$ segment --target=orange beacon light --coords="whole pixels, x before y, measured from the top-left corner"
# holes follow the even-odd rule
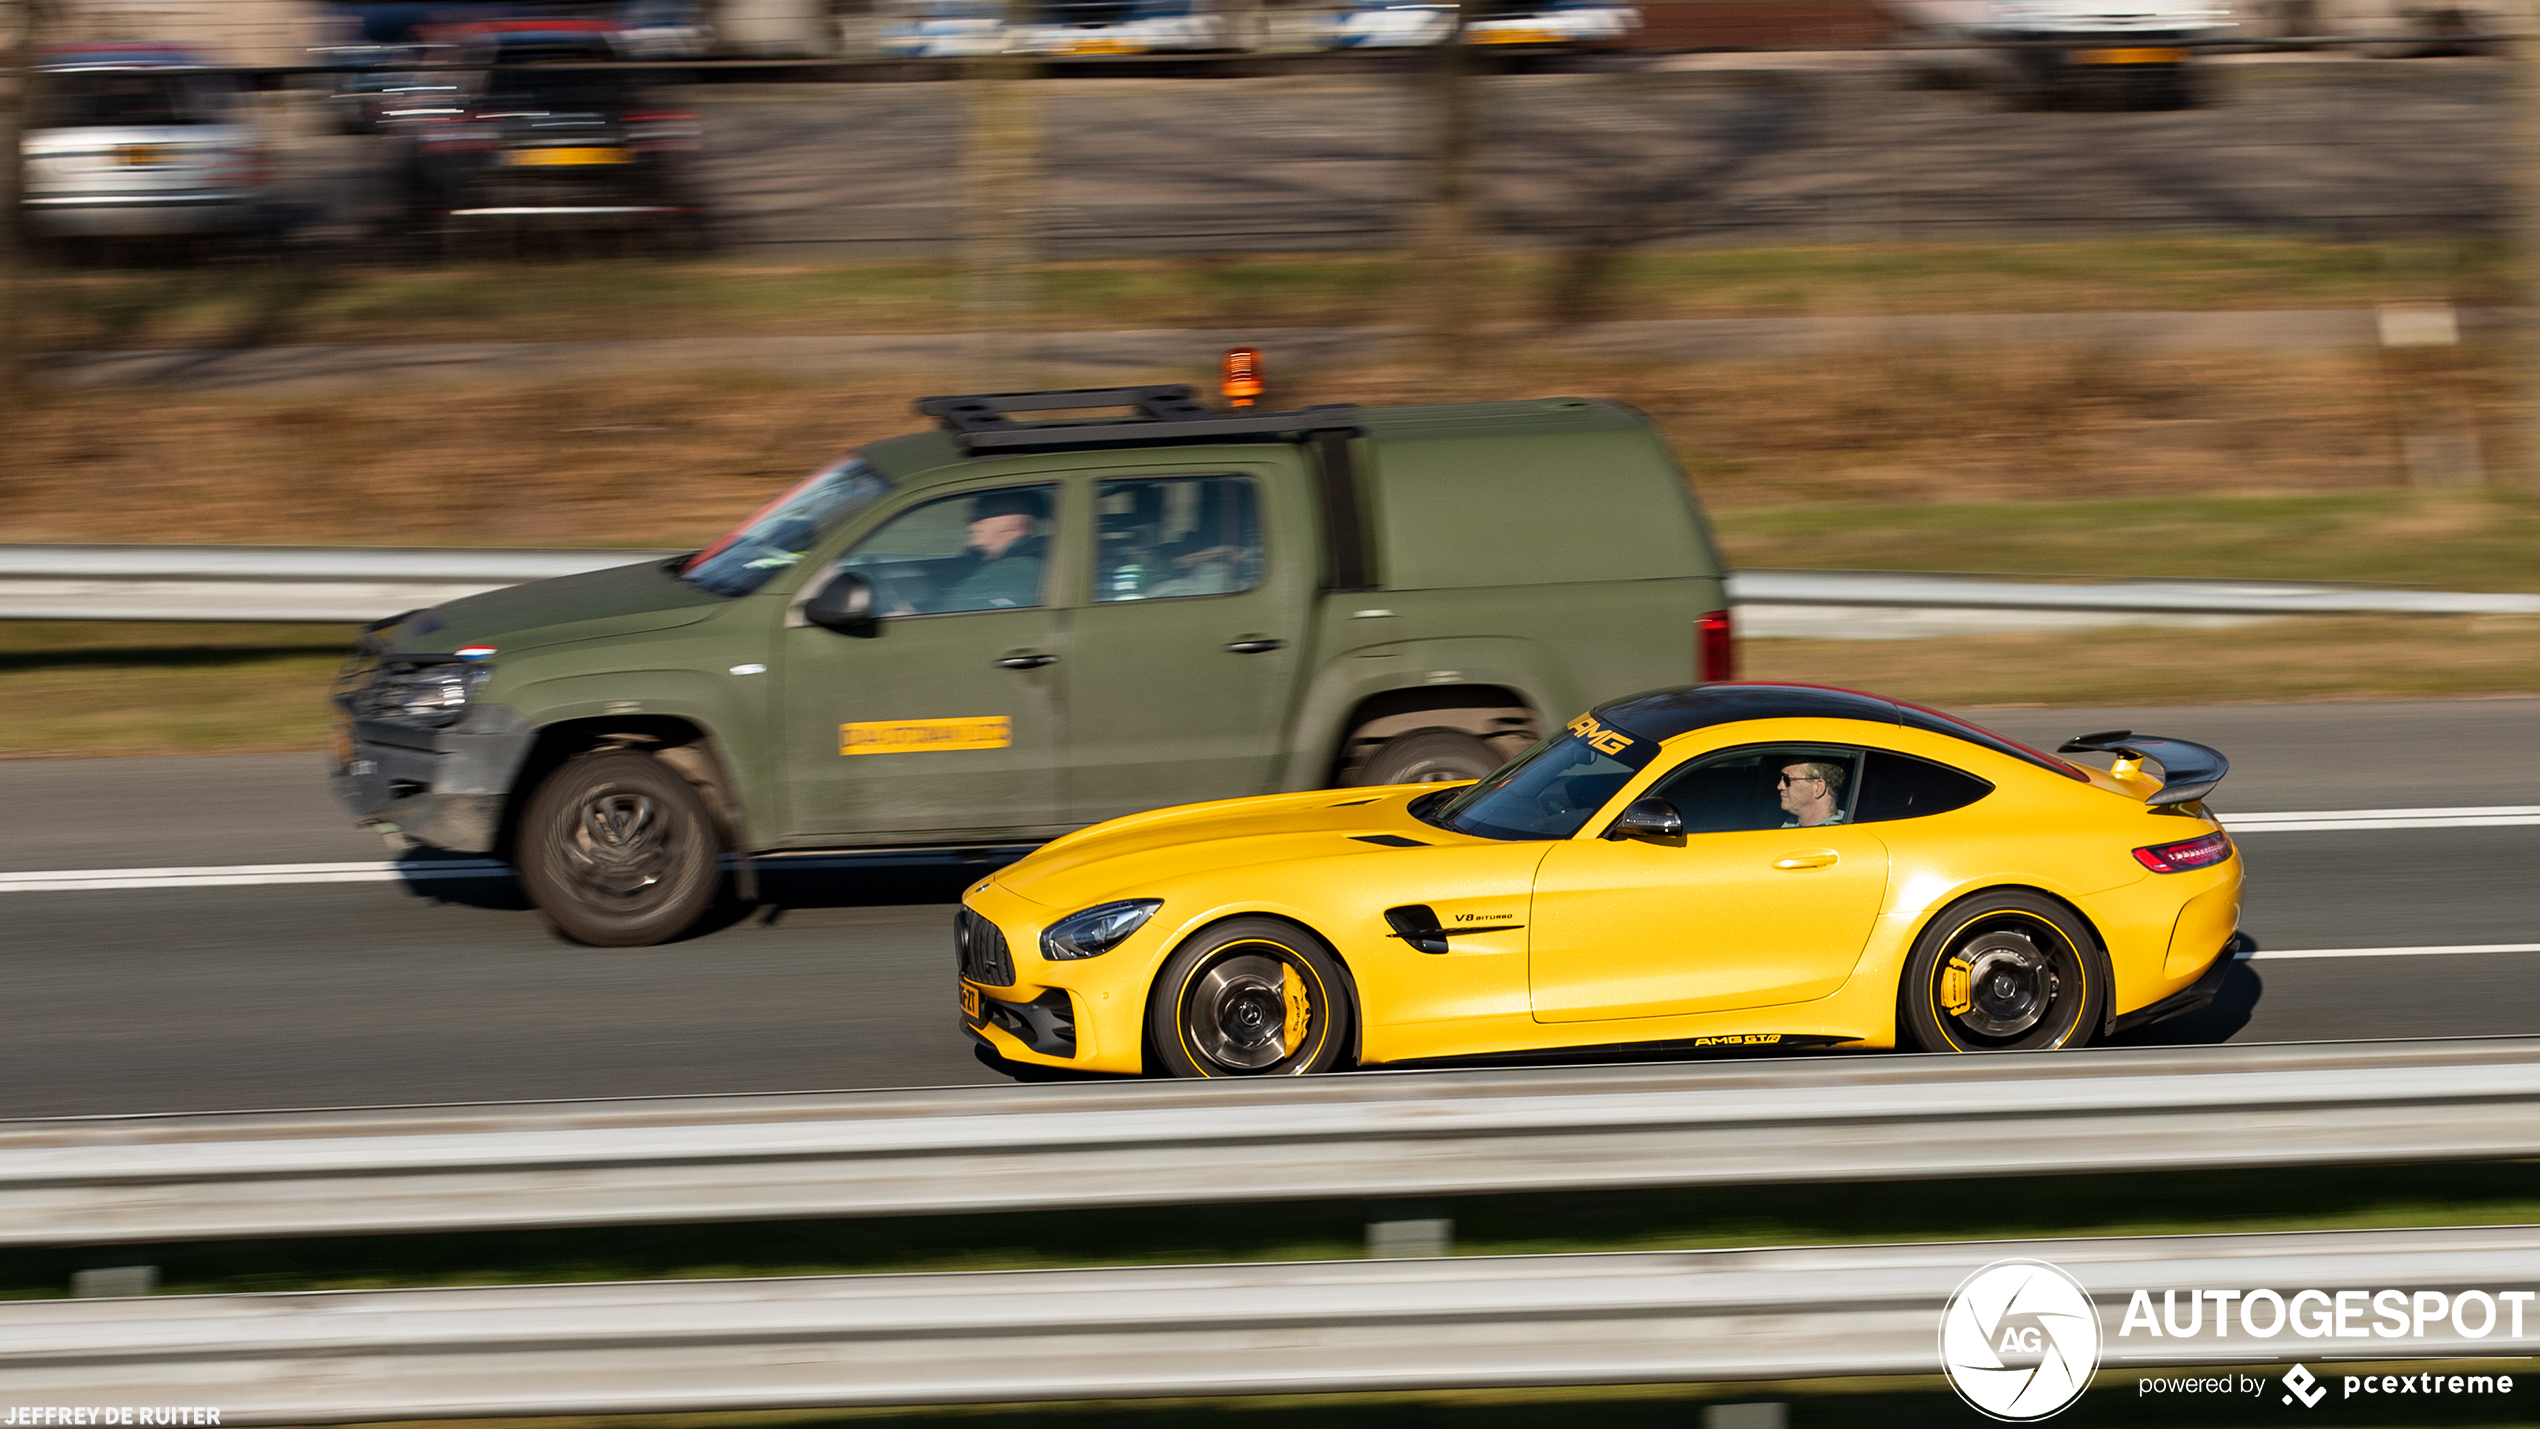
[[[1250,408],[1261,398],[1265,390],[1261,354],[1256,348],[1236,347],[1226,351],[1222,360],[1221,391],[1233,408]]]

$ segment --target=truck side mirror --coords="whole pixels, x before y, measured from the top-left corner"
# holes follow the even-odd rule
[[[803,617],[813,624],[852,636],[870,638],[880,634],[880,623],[875,611],[876,599],[874,587],[860,572],[846,571],[837,574],[803,604]]]
[[[1636,800],[1626,808],[1607,832],[1606,837],[1613,840],[1632,838],[1663,840],[1681,838],[1685,829],[1679,812],[1668,800],[1657,796],[1646,796]]]

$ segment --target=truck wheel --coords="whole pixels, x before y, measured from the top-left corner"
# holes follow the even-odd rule
[[[1975,895],[1944,911],[1923,931],[1906,963],[1900,994],[1903,1029],[1916,1047],[1929,1052],[2042,1050],[2085,1045],[2097,1029],[2109,996],[2091,932],[2068,909],[2048,898],[2021,889]]]
[[[1483,739],[1460,731],[1433,729],[1409,732],[1392,738],[1369,757],[1353,782],[1365,786],[1411,783],[1441,783],[1477,780],[1493,772],[1504,762]]]
[[[1159,1070],[1182,1078],[1305,1075],[1332,1070],[1342,1059],[1351,1039],[1352,1002],[1344,969],[1322,940],[1298,925],[1264,916],[1231,919],[1190,939],[1167,960],[1150,993],[1149,1032]]]
[[[720,882],[721,841],[705,801],[685,778],[646,752],[608,747],[577,755],[549,774],[533,794],[517,836],[517,862],[527,896],[566,937],[601,948],[650,946],[671,940],[695,924],[712,904]]]

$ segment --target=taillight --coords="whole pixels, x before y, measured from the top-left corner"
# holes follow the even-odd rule
[[[1728,681],[1736,678],[1734,638],[1730,611],[1718,610],[1703,615],[1699,621],[1697,670],[1700,681]]]
[[[2134,857],[2147,868],[2157,873],[2172,873],[2210,866],[2226,860],[2232,854],[2232,844],[2224,832],[2216,831],[2198,838],[2176,843],[2134,849]]]

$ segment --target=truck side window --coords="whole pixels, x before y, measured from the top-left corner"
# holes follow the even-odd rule
[[[1230,594],[1252,589],[1260,583],[1264,556],[1253,480],[1237,475],[1107,480],[1098,484],[1094,600],[1103,602]]]
[[[1037,485],[967,493],[926,502],[898,515],[862,540],[839,561],[839,570],[862,573],[875,585],[880,612],[886,617],[943,614],[1046,605],[1048,533],[1056,496],[1055,486]]]
[[[1993,786],[1985,780],[1931,761],[1881,750],[1870,750],[1855,822],[1889,821],[1948,812],[1969,805],[1992,791]]]

